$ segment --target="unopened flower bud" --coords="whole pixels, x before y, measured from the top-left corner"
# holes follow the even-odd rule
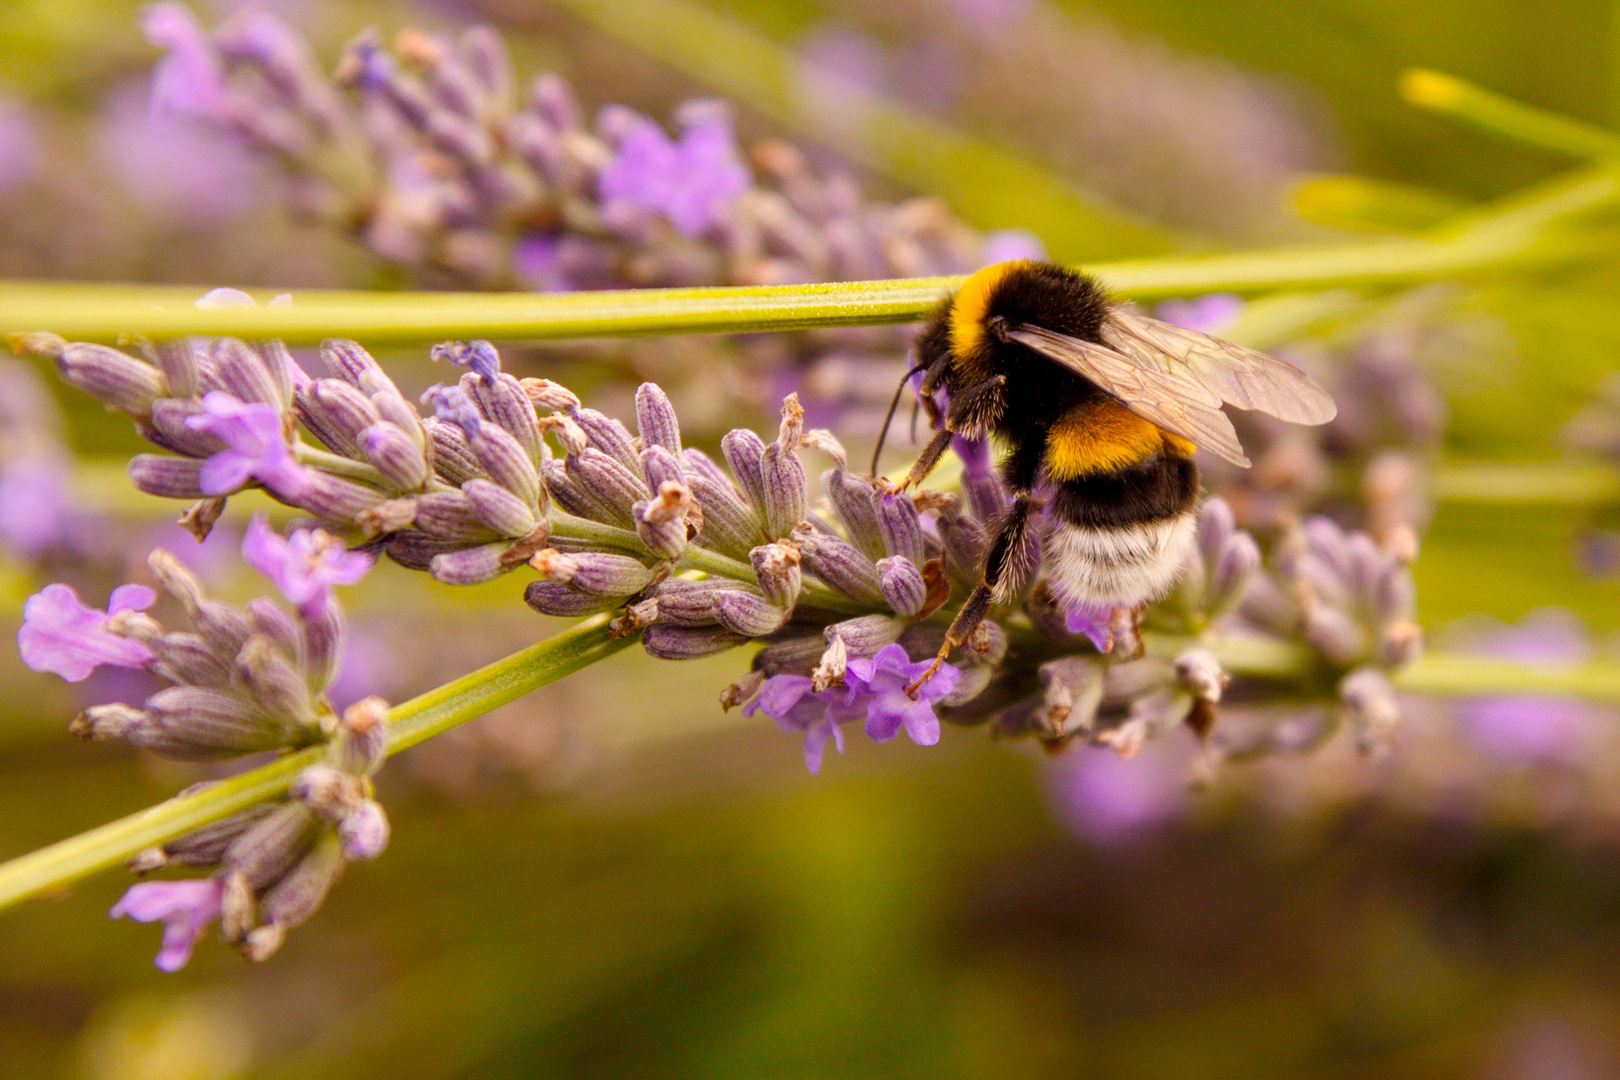
[[[1218,496],[1210,496],[1200,508],[1197,525],[1197,546],[1204,565],[1212,571],[1220,561],[1234,532],[1235,525],[1233,513],[1226,500]]]
[[[533,378],[520,379],[520,384],[531,402],[535,407],[560,412],[570,412],[579,408],[581,403],[579,398],[571,391],[560,384],[547,379]]]
[[[282,723],[236,697],[218,690],[193,686],[173,686],[160,691],[146,701],[147,721],[131,724],[123,734],[128,741],[161,756],[182,760],[211,760],[274,749],[285,743],[286,731]]]
[[[582,552],[569,557],[574,564],[573,572],[569,578],[569,586],[579,592],[606,597],[622,597],[634,594],[646,587],[653,579],[653,572],[633,557],[602,552]]]
[[[538,505],[541,494],[541,485],[534,459],[513,436],[500,427],[486,423],[468,438],[468,444],[489,479],[506,488],[529,505]]]
[[[773,633],[785,623],[788,615],[787,610],[754,593],[737,590],[724,591],[716,598],[714,612],[716,620],[720,625],[748,637],[762,637]]]
[[[640,460],[629,431],[622,423],[593,409],[583,408],[570,416],[583,432],[590,446],[614,459],[633,472],[640,469]]]
[[[849,534],[851,542],[866,555],[874,560],[888,555],[879,523],[875,488],[863,478],[839,469],[834,469],[822,476],[823,486]]]
[[[464,434],[458,426],[435,417],[430,417],[422,420],[422,426],[433,449],[434,470],[444,479],[457,485],[471,478],[487,478],[487,474],[470,447]]]
[[[230,674],[230,665],[214,651],[199,634],[185,632],[172,632],[163,634],[148,642],[154,653],[154,659],[149,665],[149,670],[157,676],[175,684],[193,685],[218,688],[227,684]]]
[[[313,838],[316,820],[311,810],[298,801],[291,801],[280,805],[271,813],[248,829],[227,847],[222,857],[222,863],[228,871],[241,874],[251,889],[261,889],[287,872],[307,850]]]
[[[1260,565],[1260,551],[1252,536],[1245,532],[1233,534],[1223,547],[1208,581],[1206,596],[1206,612],[1211,618],[1230,610],[1241,601]]]
[[[1306,608],[1303,632],[1306,641],[1333,663],[1349,664],[1361,658],[1367,647],[1366,635],[1362,628],[1340,609],[1323,603],[1311,603]]]
[[[493,543],[435,555],[428,566],[430,576],[445,584],[460,586],[479,584],[494,580],[511,569],[504,557],[511,544],[507,541]]]
[[[681,451],[680,433],[677,415],[667,396],[661,388],[652,382],[640,384],[635,395],[636,418],[643,451],[656,445],[678,456]]]
[[[285,939],[286,931],[303,923],[316,912],[341,874],[345,864],[341,841],[336,837],[324,836],[282,877],[265,894],[259,903],[259,918],[263,924],[246,933],[242,945],[243,954],[252,962],[262,962],[277,951]]]
[[[1353,671],[1342,680],[1339,690],[1340,700],[1356,734],[1357,746],[1363,753],[1382,756],[1391,750],[1401,720],[1399,705],[1393,686],[1383,673],[1372,667],[1361,667]]]
[[[318,763],[301,770],[288,788],[290,796],[307,807],[320,820],[335,824],[357,807],[365,798],[362,783],[358,776],[328,763]]]
[[[765,504],[765,490],[762,464],[765,446],[757,434],[747,429],[734,429],[721,439],[722,452],[738,486],[746,498],[757,519],[763,524],[768,520]]]
[[[1214,655],[1204,649],[1192,649],[1179,654],[1173,662],[1179,683],[1187,690],[1202,700],[1214,704],[1220,701],[1224,689],[1230,682],[1230,677],[1221,667]]]
[[[419,490],[428,478],[429,470],[422,448],[404,431],[392,423],[380,422],[358,432],[358,443],[366,458],[383,476],[388,482],[401,491]]]
[[[472,515],[498,534],[515,538],[527,536],[538,526],[539,520],[533,508],[507,489],[489,480],[473,479],[462,484],[461,491],[467,497]]]
[[[278,382],[267,368],[262,357],[244,342],[234,338],[221,338],[214,341],[210,350],[214,372],[229,393],[244,403],[263,403],[281,411],[287,407]]]
[[[343,819],[337,829],[344,857],[351,861],[363,861],[375,858],[386,848],[391,832],[390,823],[382,806],[373,799],[364,801]]]
[[[187,499],[203,499],[205,495],[200,486],[200,474],[204,462],[196,459],[153,454],[138,454],[131,459],[128,468],[129,479],[137,489],[147,494],[164,498]]]
[[[357,457],[361,454],[359,434],[381,420],[370,398],[352,385],[337,379],[316,379],[308,389],[296,395],[295,405],[300,419],[336,452]]]
[[[875,606],[885,602],[876,567],[868,557],[842,538],[807,527],[802,527],[794,531],[793,538],[799,544],[803,562],[817,578],[838,591],[864,604]]]
[[[915,507],[910,498],[902,494],[883,494],[878,499],[877,521],[885,552],[892,557],[903,557],[919,567],[926,557],[923,538]]]
[[[464,490],[455,492],[433,491],[416,497],[416,506],[413,521],[415,528],[434,537],[451,541],[475,543],[495,539],[499,534],[476,512],[470,494]]]
[[[162,374],[158,369],[149,364],[110,347],[84,343],[65,344],[55,359],[62,380],[106,404],[143,418],[149,414],[153,402],[167,393]]]
[[[1006,632],[999,623],[986,618],[960,646],[962,657],[966,663],[993,667],[1000,664],[1006,655],[1009,643]]]
[[[805,471],[795,452],[780,443],[773,443],[765,449],[760,460],[765,522],[768,536],[776,539],[790,536],[795,526],[805,518],[807,492]]]
[[[703,524],[700,537],[704,546],[734,557],[746,557],[748,551],[763,542],[764,534],[761,522],[738,495],[730,480],[722,478],[718,481],[688,468],[689,489],[702,511]]]
[[[566,463],[570,477],[574,481],[607,510],[610,522],[626,527],[633,527],[633,506],[635,502],[649,499],[650,494],[637,472],[633,472],[616,459],[592,447]]]
[[[748,636],[715,626],[680,626],[660,623],[649,627],[642,634],[641,642],[644,650],[650,655],[660,659],[677,660],[697,659],[726,651],[747,642]]]
[[[219,862],[228,846],[248,829],[272,813],[276,807],[272,804],[261,803],[182,835],[149,852],[155,851],[160,859],[143,853],[146,870],[168,865],[211,866]]]
[[[540,580],[530,582],[525,591],[525,601],[531,608],[544,615],[572,618],[576,618],[611,610],[618,605],[621,598],[582,593],[558,582]]]
[[[324,521],[343,526],[351,524],[362,514],[387,500],[387,495],[375,488],[319,471],[310,471],[308,475],[308,484],[297,500],[298,506]]]
[[[880,559],[876,565],[883,594],[890,607],[899,615],[908,616],[917,614],[923,607],[927,597],[927,590],[921,571],[910,560],[903,557]]]
[[[671,492],[680,492],[678,497],[661,493],[660,499],[653,501],[638,501],[631,506],[637,536],[649,551],[665,560],[677,560],[684,553],[687,542],[686,506],[691,504],[691,494],[681,485],[672,483],[665,486]]]
[[[201,415],[206,411],[201,402],[194,398],[161,398],[153,401],[149,418],[150,429],[142,432],[147,439],[189,457],[204,458],[226,448],[224,442],[211,433],[191,426],[187,421],[192,417]]]
[[[790,609],[796,604],[802,584],[800,549],[790,543],[773,543],[754,548],[750,553],[750,561],[764,597],[779,608]]]
[[[332,743],[333,761],[341,768],[357,776],[370,776],[377,770],[386,756],[388,737],[388,720],[390,709],[387,701],[378,696],[372,695],[351,704],[344,710],[337,734]]]
[[[870,658],[885,646],[899,641],[901,634],[906,628],[904,623],[887,615],[878,614],[857,617],[829,625],[823,631],[824,639],[829,643],[836,637],[844,641],[850,657]]]

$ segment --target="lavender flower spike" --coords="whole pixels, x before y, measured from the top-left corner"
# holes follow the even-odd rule
[[[152,650],[144,643],[109,630],[109,625],[119,613],[144,610],[156,600],[152,590],[142,585],[123,585],[112,592],[106,613],[86,606],[72,587],[57,582],[28,599],[24,606],[24,622],[18,633],[19,650],[26,665],[35,671],[50,671],[71,682],[83,681],[97,666],[105,665],[139,669],[154,657]]]
[[[203,398],[205,413],[186,418],[187,427],[214,435],[228,446],[207,459],[200,474],[199,487],[207,495],[227,495],[237,490],[251,478],[260,480],[272,493],[283,499],[296,500],[306,494],[312,481],[308,472],[295,461],[284,439],[282,417],[273,407],[263,404],[245,404],[224,391],[212,391]]]
[[[847,662],[846,680],[851,689],[866,699],[866,733],[876,742],[889,741],[903,727],[916,744],[926,746],[937,744],[940,734],[939,723],[931,704],[945,697],[955,689],[960,673],[954,666],[941,666],[919,689],[916,701],[907,695],[906,687],[929,669],[930,660],[911,663],[902,645],[893,644],[884,647],[871,659],[853,658]]]
[[[194,945],[208,924],[220,915],[223,887],[217,878],[183,880],[142,882],[131,886],[108,914],[113,918],[129,917],[140,922],[162,921],[164,925],[162,945],[153,962],[160,970],[171,973],[178,971],[188,963]]]
[[[347,551],[341,543],[321,530],[299,529],[285,539],[272,530],[262,515],[256,515],[245,531],[242,548],[244,558],[274,583],[288,600],[307,618],[319,618],[329,604],[333,587],[357,583],[372,567],[374,558],[364,553]]]

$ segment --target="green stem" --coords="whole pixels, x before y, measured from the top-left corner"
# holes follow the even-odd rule
[[[1512,139],[1578,157],[1605,159],[1620,156],[1620,137],[1607,128],[1524,104],[1450,75],[1426,69],[1409,69],[1401,77],[1397,86],[1405,100],[1414,105],[1443,113]]]
[[[86,876],[117,865],[142,850],[260,802],[281,796],[297,772],[322,758],[324,748],[314,746],[196,792],[179,797],[0,865],[0,909],[55,890]],[[548,639],[393,708],[390,715],[389,754],[406,749],[609,656],[635,641],[635,637],[615,638],[607,632],[607,616],[596,616]]]

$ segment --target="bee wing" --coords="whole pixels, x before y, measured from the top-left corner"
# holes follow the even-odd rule
[[[1336,415],[1336,405],[1331,396],[1309,375],[1285,361],[1205,334],[1147,317],[1129,306],[1112,308],[1102,327],[1102,337],[1111,347],[1142,367],[1161,372],[1177,382],[1196,383],[1214,393],[1221,401],[1248,410],[1257,410],[1290,422],[1311,425],[1326,423]]]
[[[1108,347],[1028,325],[1009,331],[1008,337],[1098,385],[1131,411],[1159,427],[1181,437],[1235,465],[1246,468],[1251,464],[1243,451],[1232,424],[1220,408],[1221,401],[1212,390],[1195,381],[1174,378],[1156,367],[1145,367]]]

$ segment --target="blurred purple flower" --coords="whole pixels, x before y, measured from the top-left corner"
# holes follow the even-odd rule
[[[95,134],[96,150],[132,200],[169,220],[217,222],[253,210],[267,194],[262,168],[245,148],[225,134],[194,119],[162,112],[150,107],[144,87],[130,85],[114,92],[106,101]]]
[[[812,692],[810,677],[794,674],[778,674],[766,680],[758,696],[743,709],[745,715],[752,716],[760,710],[775,720],[780,730],[803,732],[806,765],[810,774],[816,774],[821,766],[825,745],[830,737],[839,753],[843,752],[843,736],[839,725],[864,716],[866,711],[863,703],[856,702],[857,692],[849,686],[840,685],[821,692]]]
[[[222,884],[217,878],[141,882],[130,887],[109,913],[110,918],[128,917],[139,922],[164,922],[163,942],[153,962],[160,970],[171,973],[181,970],[189,960],[194,945],[208,924],[220,915],[222,903]]]
[[[38,168],[41,156],[41,148],[38,134],[32,114],[22,102],[0,96],[0,196],[4,196],[30,179]]]
[[[1452,708],[1466,738],[1484,755],[1504,762],[1571,761],[1578,757],[1597,718],[1592,708],[1578,699],[1556,696],[1499,696],[1454,700]],[[1455,636],[1453,644],[1457,650],[1530,665],[1567,666],[1583,663],[1591,653],[1590,637],[1583,623],[1569,611],[1545,609],[1527,614],[1518,624],[1485,626],[1466,629]]]
[[[1022,18],[1031,5],[1030,0],[946,0],[946,7],[958,18],[982,34],[990,35],[998,32],[1007,24]]]
[[[958,669],[948,665],[942,666],[919,689],[916,701],[907,695],[906,688],[929,668],[931,659],[911,663],[902,645],[890,644],[869,659],[858,658],[847,661],[846,683],[856,696],[851,699],[852,706],[864,698],[866,707],[866,734],[880,744],[893,738],[902,727],[916,744],[926,746],[937,744],[940,733],[939,724],[931,703],[951,694],[959,679]]]
[[[109,621],[121,612],[144,610],[156,600],[151,589],[134,583],[113,589],[106,612],[86,606],[71,586],[55,582],[28,599],[23,608],[24,621],[18,632],[19,651],[24,662],[31,670],[54,673],[70,682],[82,681],[99,665],[140,668],[154,656],[146,644],[107,630]]]
[[[396,650],[394,641],[375,624],[358,619],[347,627],[336,673],[325,691],[327,698],[339,713],[349,705],[373,693],[393,700],[395,691],[408,687],[414,690],[405,664]]]
[[[1002,262],[1018,260],[1045,261],[1047,257],[1045,245],[1037,235],[1024,229],[1004,229],[986,233],[981,240],[979,260],[982,267]]]
[[[1244,306],[1244,301],[1239,296],[1223,293],[1213,293],[1191,300],[1166,300],[1157,305],[1154,314],[1158,319],[1205,333],[1212,333],[1220,329],[1237,316]]]
[[[729,120],[719,108],[704,108],[693,112],[679,141],[673,143],[657,123],[638,116],[619,141],[614,159],[601,171],[598,194],[604,203],[603,214],[610,220],[652,211],[663,215],[679,233],[690,238],[702,237],[720,223],[731,201],[749,187],[750,175],[738,153]]]
[[[171,116],[190,116],[219,120],[225,118],[227,94],[223,59],[208,32],[183,3],[163,2],[148,6],[142,13],[141,26],[147,42],[168,52],[154,67],[151,104],[153,111]]]
[[[1106,653],[1111,649],[1112,639],[1110,627],[1112,608],[1106,606],[1082,603],[1065,612],[1065,627],[1070,634],[1082,634],[1088,638],[1100,653]]]
[[[341,542],[319,530],[301,529],[284,538],[272,530],[262,515],[256,515],[247,527],[242,544],[242,557],[277,586],[286,598],[308,617],[318,617],[330,601],[332,589],[338,585],[351,585],[361,580],[373,565],[373,558],[365,553],[348,551]]]
[[[69,540],[77,517],[67,498],[69,470],[62,461],[51,458],[24,458],[0,465],[0,539],[10,550],[26,559],[36,559],[48,550]]]
[[[873,95],[891,92],[894,74],[891,57],[873,38],[845,24],[829,23],[814,28],[799,47],[799,56],[812,69],[808,76],[812,82],[837,83],[826,87],[814,86],[812,91],[819,96],[826,90],[833,96],[855,90]]]
[[[204,462],[199,477],[199,488],[208,495],[227,495],[237,490],[251,478],[256,478],[275,494],[285,499],[296,500],[304,494],[310,481],[307,471],[295,461],[285,441],[282,416],[271,406],[259,403],[245,404],[224,391],[212,391],[203,398],[205,413],[186,418],[186,426],[215,435],[229,447],[214,454]]]
[[[1176,817],[1187,804],[1187,787],[1183,757],[1167,739],[1149,743],[1140,754],[1127,760],[1109,748],[1081,746],[1059,760],[1052,773],[1051,789],[1062,818],[1081,835],[1101,845],[1122,842]]]

